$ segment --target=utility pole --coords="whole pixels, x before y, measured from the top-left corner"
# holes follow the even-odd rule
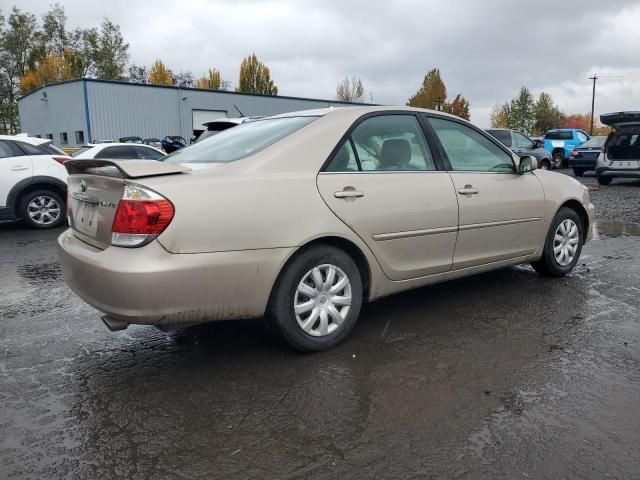
[[[590,135],[593,135],[594,119],[594,115],[595,95],[596,81],[598,77],[595,73],[594,73],[593,77],[589,77],[590,80],[593,80],[592,100],[591,113],[591,118]]]

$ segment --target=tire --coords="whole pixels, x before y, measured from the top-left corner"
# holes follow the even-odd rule
[[[65,221],[66,213],[66,206],[65,202],[59,194],[51,190],[42,189],[27,193],[20,200],[18,208],[18,215],[29,228],[40,229],[54,228],[59,226]],[[36,210],[40,207],[40,211]]]
[[[613,178],[612,177],[608,177],[598,176],[597,178],[598,184],[605,186],[610,184]]]
[[[563,276],[572,271],[579,259],[584,241],[584,227],[578,214],[571,208],[564,207],[559,210],[550,226],[545,242],[542,256],[540,260],[531,263],[532,267],[541,275],[557,277]],[[571,255],[571,245],[574,249],[572,258],[562,256],[562,249],[570,256]],[[562,247],[558,253],[554,252],[554,247]],[[576,227],[574,232],[572,227]],[[562,239],[557,238],[559,235]]]
[[[554,168],[558,169],[563,167],[565,163],[564,154],[564,152],[560,151],[555,151],[552,156],[552,160],[554,165]]]
[[[539,168],[542,170],[551,170],[551,164],[548,159],[544,159],[540,161]]]
[[[586,170],[578,168],[573,168],[573,172],[576,177],[580,177],[583,176]]]
[[[357,266],[348,254],[338,248],[327,245],[317,245],[303,251],[291,260],[280,274],[272,292],[266,314],[267,327],[294,349],[304,352],[312,352],[330,349],[345,340],[357,321],[362,303],[363,290],[361,276]],[[335,286],[347,279],[349,288],[343,287],[331,295],[331,288],[327,288],[330,267],[334,267],[334,276],[330,281]],[[314,280],[314,271],[320,274],[320,289]],[[294,306],[303,307],[297,315]],[[332,306],[334,310],[333,314],[328,313]],[[323,329],[323,317],[327,320]],[[346,304],[350,294],[350,305]],[[300,288],[309,294],[301,293]],[[333,319],[341,318],[340,322]]]

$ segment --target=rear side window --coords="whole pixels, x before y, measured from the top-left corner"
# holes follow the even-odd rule
[[[572,140],[573,136],[571,131],[551,131],[553,132],[549,132],[545,135],[545,139],[554,140]]]
[[[17,148],[11,142],[5,141],[0,141],[0,158],[3,158],[19,156],[24,156],[24,152],[19,152]]]
[[[487,130],[488,133],[498,140],[507,147],[511,147],[512,143],[511,132],[507,130]]]
[[[16,142],[21,149],[29,155],[43,155],[47,154],[47,152],[39,147],[23,142]]]
[[[138,159],[147,159],[156,160],[160,159],[164,157],[164,155],[158,151],[154,149],[140,146],[133,146],[134,152],[135,150]]]
[[[166,161],[173,163],[226,163],[234,161],[250,156],[279,141],[317,119],[319,117],[305,116],[303,117],[293,117],[273,118],[245,123],[236,127],[228,129],[214,136],[177,151],[165,157]]]
[[[350,140],[346,139],[341,148],[336,153],[326,169],[327,172],[343,172],[358,171],[359,167]]]
[[[132,147],[128,146],[112,146],[104,148],[95,155],[95,159],[136,159],[138,155],[134,151]]]

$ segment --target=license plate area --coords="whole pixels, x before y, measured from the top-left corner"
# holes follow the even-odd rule
[[[73,223],[73,227],[79,232],[92,237],[96,237],[98,222],[98,201],[87,201],[74,198],[74,204],[72,208]]]
[[[640,168],[640,162],[636,161],[615,161],[611,163],[611,168],[618,169],[636,169]]]

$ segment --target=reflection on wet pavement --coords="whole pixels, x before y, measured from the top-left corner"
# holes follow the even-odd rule
[[[580,264],[573,274],[563,279],[541,278],[525,265],[420,289],[366,305],[350,340],[332,351],[302,356],[275,343],[259,321],[221,322],[169,333],[142,326],[111,334],[100,322],[99,313],[75,297],[62,283],[54,249],[55,233],[0,231],[0,338],[2,349],[0,360],[0,478],[462,478],[636,478],[640,468],[640,258],[640,238],[630,233],[632,226],[599,228],[600,234],[584,248]]]
[[[609,222],[605,223],[598,223],[594,224],[594,236],[598,236],[600,235],[609,237],[632,236],[640,236],[640,224],[635,224],[631,223],[629,224],[613,222]]]

